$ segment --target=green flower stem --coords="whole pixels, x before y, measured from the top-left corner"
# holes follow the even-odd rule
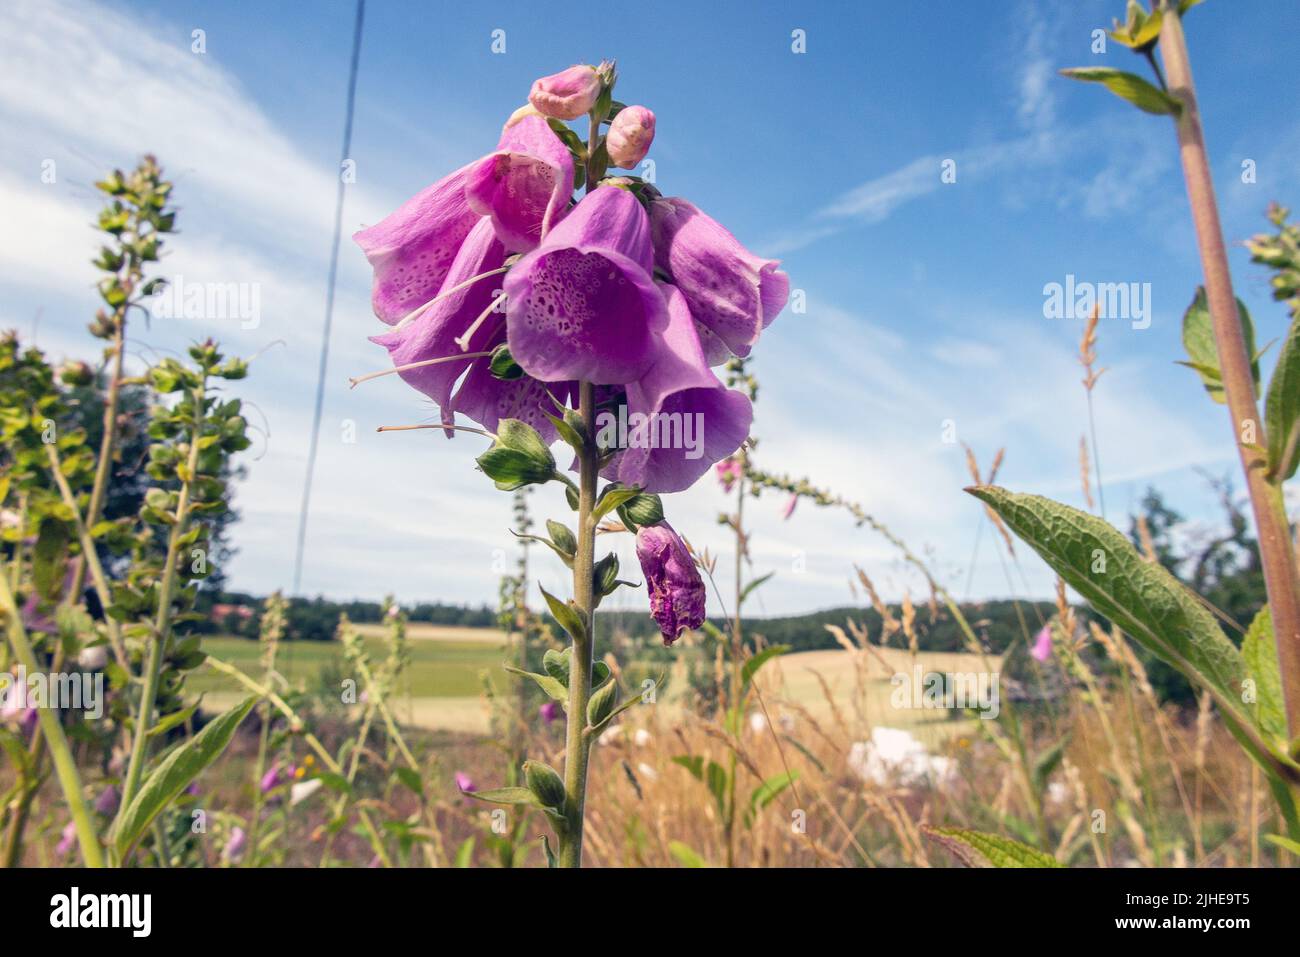
[[[1172,95],[1184,106],[1176,120],[1177,137],[1197,239],[1231,424],[1248,488],[1258,534],[1259,552],[1272,616],[1289,737],[1293,754],[1300,752],[1300,583],[1281,486],[1267,480],[1266,441],[1257,407],[1252,370],[1234,294],[1181,19],[1170,5],[1166,5],[1161,27],[1160,46]]]
[[[37,710],[38,722],[54,764],[56,774],[74,824],[84,863],[89,867],[99,868],[104,866],[102,849],[84,800],[80,778],[64,732],[54,709],[45,701]],[[8,636],[16,656],[29,674],[37,674],[40,669],[22,622],[21,614],[7,579],[0,574],[0,604],[8,620]]]
[[[162,580],[160,584],[154,631],[149,647],[140,704],[133,730],[132,748],[122,792],[119,815],[124,813],[137,792],[148,756],[148,733],[152,720],[164,653],[170,638],[173,593],[175,589],[181,538],[186,534],[189,522],[192,484],[197,474],[202,434],[206,380],[205,376],[193,395],[195,412],[185,475],[182,482],[168,544]]]
[[[734,529],[736,545],[734,576],[734,615],[731,639],[731,678],[729,704],[732,717],[730,732],[739,740],[742,719],[741,714],[741,674],[743,651],[742,615],[744,554],[747,549],[743,523],[743,510],[746,487],[746,473],[749,466],[748,455],[743,445],[739,453],[740,475],[737,481],[735,525]],[[736,811],[737,753],[731,748],[729,756],[729,772],[727,788],[727,812],[724,824],[725,848],[725,867],[735,867],[736,845]]]
[[[86,564],[89,568],[91,579],[103,608],[107,609],[112,603],[112,597],[108,585],[108,581],[89,532],[89,526],[82,516],[75,496],[64,475],[60,458],[55,443],[47,443],[45,447],[50,464],[50,471],[64,503],[72,512],[75,526]],[[122,636],[119,622],[110,616],[105,616],[110,645],[119,664],[129,673],[130,661]]]
[[[86,528],[93,528],[101,515],[106,497],[117,430],[117,419],[120,400],[120,389],[123,379],[125,347],[126,305],[118,308],[113,346],[114,353],[112,374],[108,386],[103,418],[103,432],[93,485],[85,517]],[[83,586],[88,563],[84,555],[74,570],[73,587],[70,592],[72,600],[77,600]],[[134,277],[127,282],[128,290],[134,285]]]
[[[266,769],[266,760],[269,748],[270,728],[270,705],[264,703],[258,707],[261,724],[257,754],[253,777],[254,785],[254,803],[248,827],[248,853],[245,859],[245,867],[257,866],[257,838],[264,799],[260,783]],[[280,601],[278,593],[268,600],[264,617],[262,638],[266,643],[264,654],[264,681],[270,684],[274,674],[281,629]]]
[[[583,423],[584,441],[579,457],[579,498],[577,544],[573,565],[574,600],[584,626],[580,634],[574,636],[570,669],[564,776],[566,799],[566,825],[559,836],[558,862],[561,867],[576,868],[581,866],[585,797],[591,736],[585,733],[587,710],[590,697],[594,641],[594,560],[595,524],[592,520],[598,477],[599,451],[596,445],[594,386],[584,380],[579,387],[579,414]]]

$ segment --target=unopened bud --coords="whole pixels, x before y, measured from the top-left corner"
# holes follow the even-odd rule
[[[627,169],[633,168],[641,162],[649,151],[655,135],[655,117],[653,112],[644,106],[634,105],[623,108],[611,123],[606,142],[611,165]]]

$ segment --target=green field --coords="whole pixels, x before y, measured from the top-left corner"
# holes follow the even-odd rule
[[[410,642],[411,664],[398,689],[400,695],[420,698],[475,697],[482,691],[481,674],[486,670],[493,678],[501,674],[500,666],[505,657],[503,645],[496,641],[480,639],[466,640],[453,638],[431,640],[421,637]],[[277,668],[291,683],[312,686],[323,668],[331,664],[343,669],[343,648],[339,642],[291,642],[280,645]],[[204,639],[202,647],[205,652],[234,665],[251,675],[259,675],[261,647],[256,640],[221,636]],[[201,666],[187,678],[187,688],[193,692],[225,691],[234,692],[240,689],[235,681]],[[385,643],[380,638],[366,637],[362,640],[374,661],[381,661],[388,655]]]

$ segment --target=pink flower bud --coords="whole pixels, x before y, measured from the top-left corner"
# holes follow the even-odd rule
[[[544,116],[565,120],[577,119],[590,111],[600,94],[602,83],[595,69],[588,65],[576,65],[558,73],[534,81],[528,98],[533,107]]]
[[[626,107],[619,112],[610,125],[606,142],[610,162],[613,166],[629,169],[638,165],[649,151],[655,135],[655,114],[644,106],[635,105]]]

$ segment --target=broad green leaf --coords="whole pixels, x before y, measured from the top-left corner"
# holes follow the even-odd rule
[[[748,659],[744,664],[742,670],[742,690],[747,689],[753,677],[764,664],[773,658],[790,651],[790,645],[773,645],[765,648]]]
[[[1269,449],[1268,456],[1271,479],[1278,483],[1294,476],[1300,463],[1300,317],[1292,322],[1268,387],[1265,406],[1265,424]]]
[[[679,841],[674,840],[669,842],[668,848],[673,857],[684,866],[690,868],[704,868],[708,866],[702,857],[689,846]]]
[[[1239,699],[1246,668],[1240,654],[1210,614],[1182,584],[1158,564],[1146,563],[1124,535],[1097,517],[1039,496],[1010,492],[994,485],[969,488],[970,493],[993,508],[1019,537],[1026,542],[1097,611],[1110,619],[1138,642],[1214,692],[1222,707],[1229,709],[1240,719],[1251,723]]]
[[[112,841],[118,856],[123,859],[156,817],[206,768],[216,760],[225,749],[240,724],[259,700],[257,696],[252,696],[213,720],[196,735],[169,753],[143,783],[128,807],[123,809],[113,827]]]
[[[924,826],[921,830],[924,834],[949,851],[968,867],[1027,868],[1057,868],[1061,866],[1055,858],[1029,846],[1009,838],[961,828]]]
[[[1204,288],[1199,286],[1192,302],[1183,316],[1182,339],[1190,361],[1184,364],[1198,372],[1210,397],[1216,402],[1223,404],[1225,399],[1217,344]],[[1257,395],[1260,387],[1260,369],[1256,349],[1253,322],[1244,304],[1237,299],[1238,308],[1247,350],[1252,360],[1252,373]]]
[[[1178,116],[1182,109],[1178,100],[1157,88],[1133,73],[1104,67],[1085,67],[1060,70],[1062,75],[1077,80],[1100,83],[1113,93],[1146,112],[1153,114]]]
[[[1267,605],[1259,611],[1243,639],[1241,650],[1248,678],[1254,682],[1254,701],[1249,706],[1258,727],[1267,735],[1285,744],[1287,731],[1284,702],[1270,610]]]

